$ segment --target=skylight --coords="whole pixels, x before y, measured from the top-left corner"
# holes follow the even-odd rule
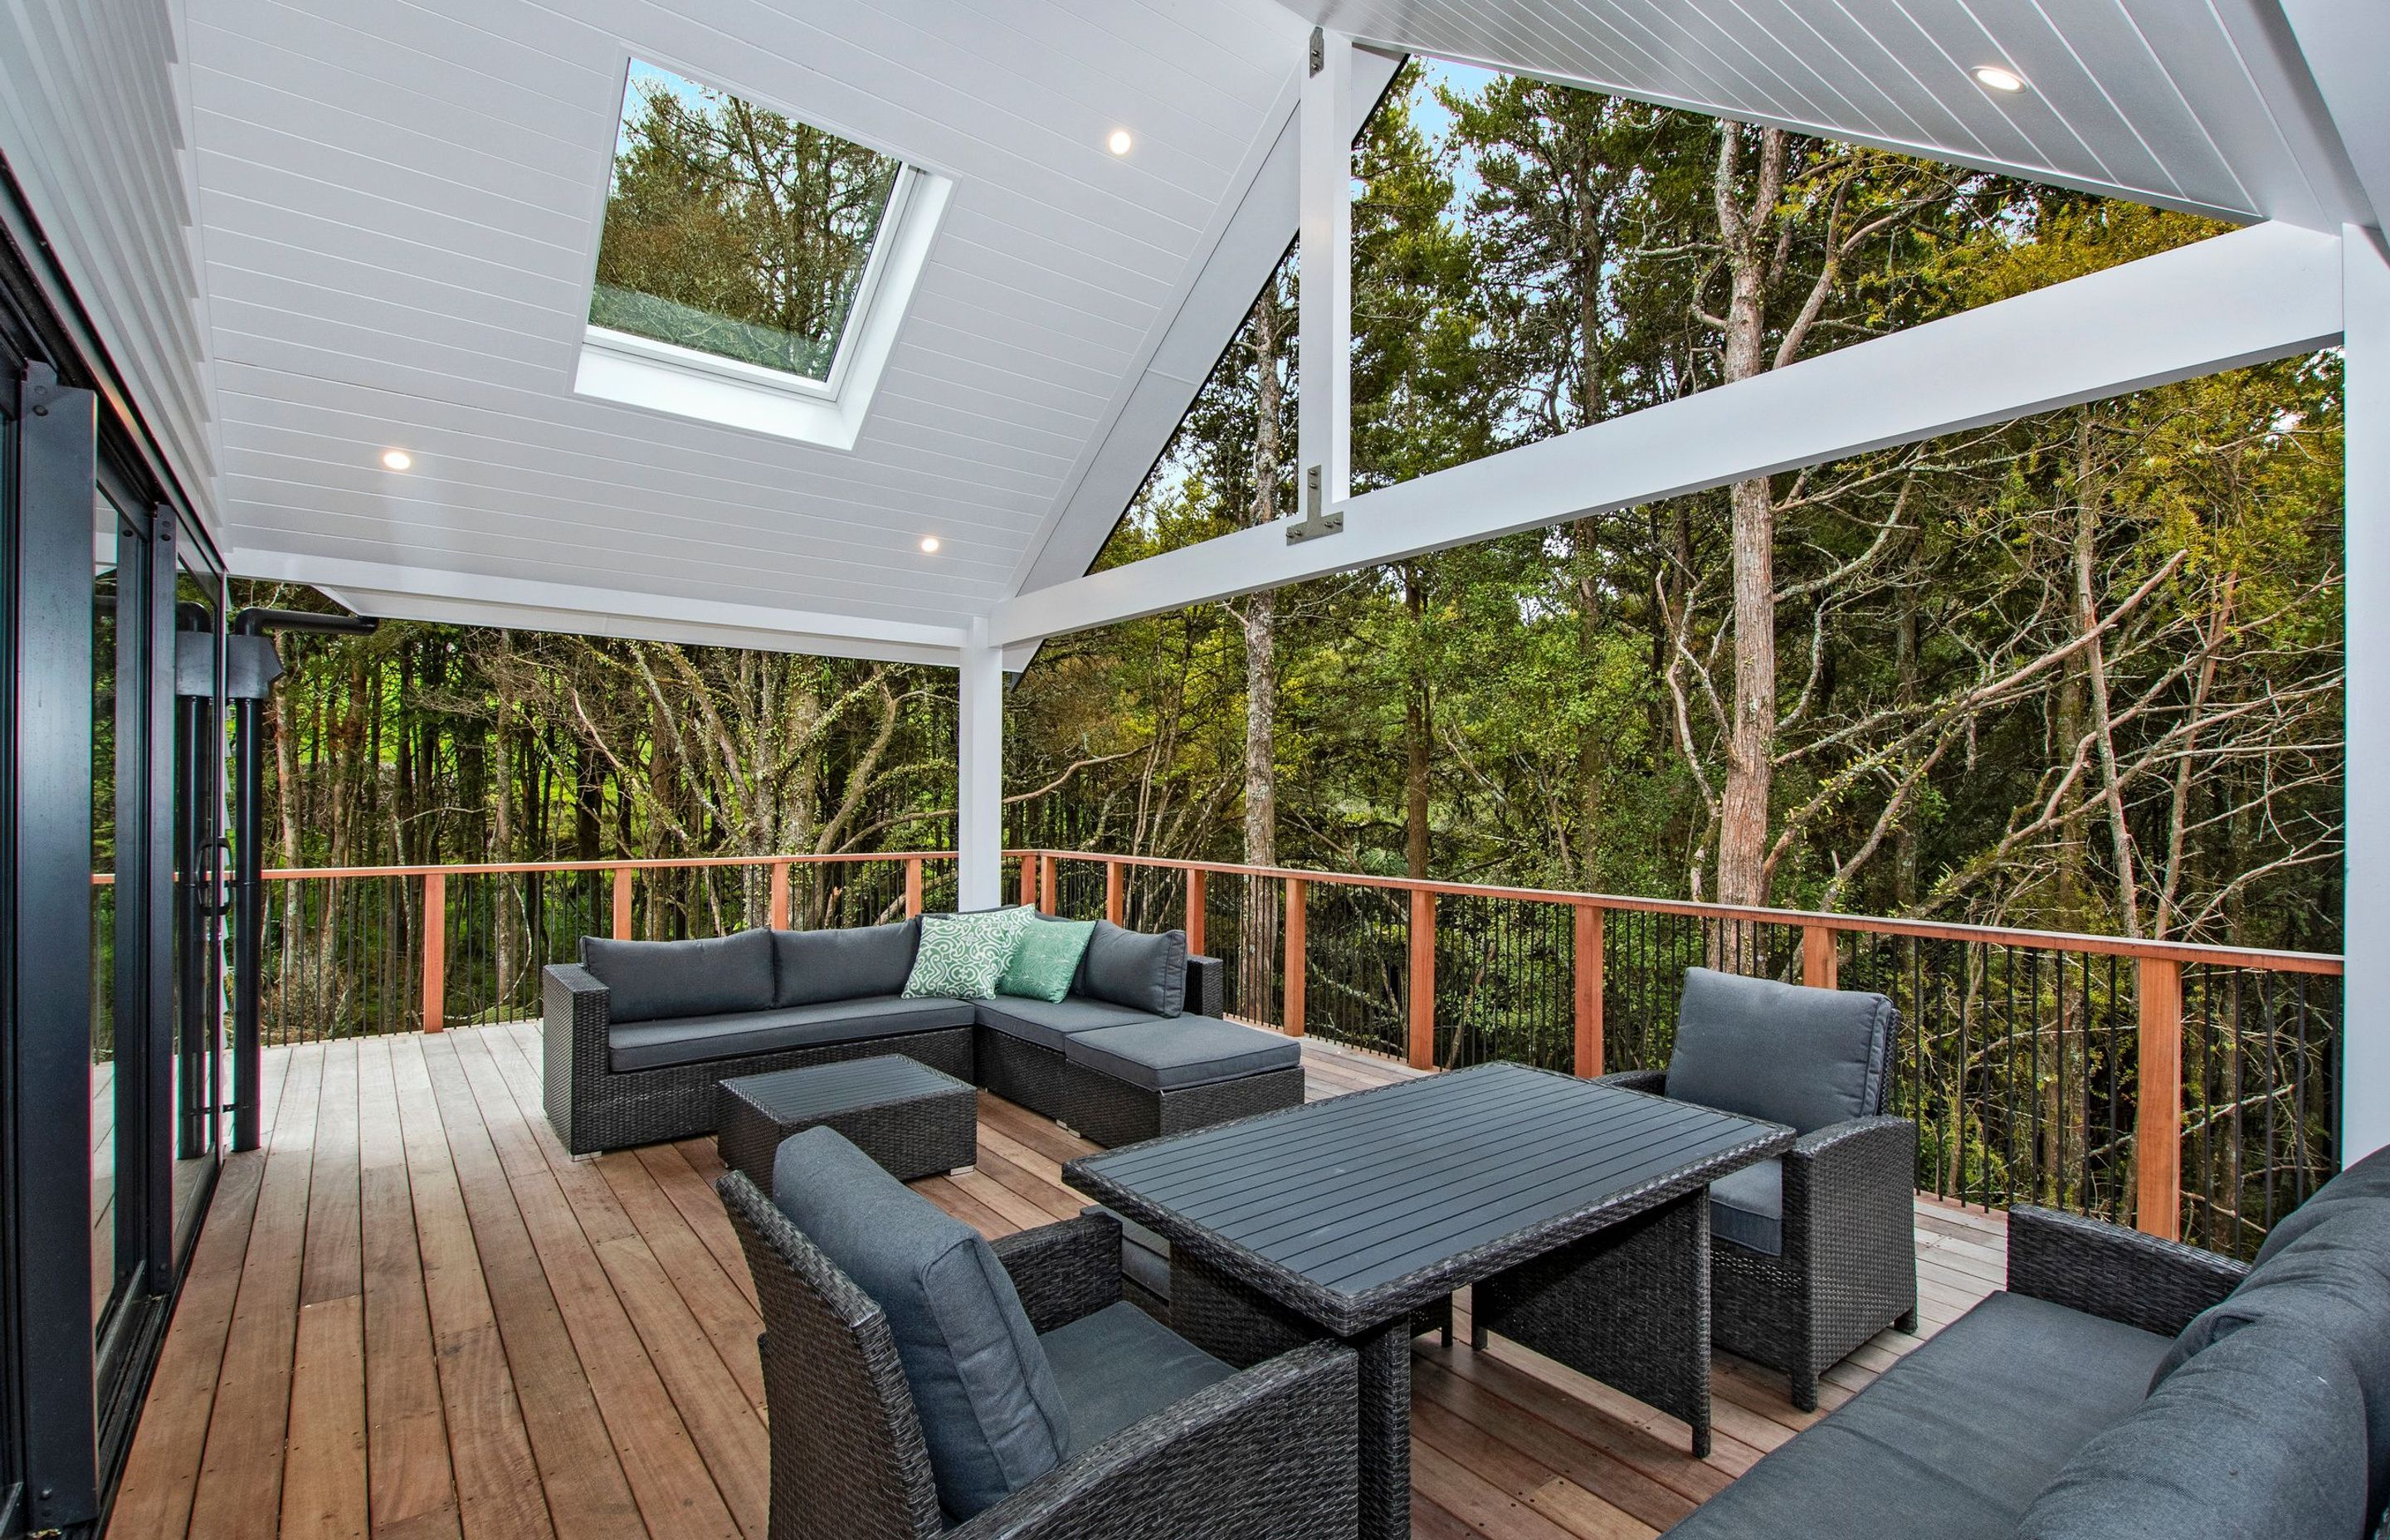
[[[628,69],[589,304],[588,329],[576,387],[581,392],[849,448],[948,190],[945,180],[816,125],[636,59]]]

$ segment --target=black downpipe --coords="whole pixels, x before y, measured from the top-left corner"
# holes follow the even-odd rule
[[[263,939],[261,708],[278,669],[269,637],[279,632],[366,635],[379,628],[379,619],[274,609],[246,609],[235,615],[229,628],[234,637],[255,639],[232,645],[241,656],[229,661],[227,691],[233,698],[235,735],[235,1045],[234,1149],[250,1151],[259,1146],[261,1108],[258,1088],[262,1073],[262,943]]]

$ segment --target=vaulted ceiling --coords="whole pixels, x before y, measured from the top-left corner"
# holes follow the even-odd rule
[[[1001,600],[1084,572],[1295,229],[1293,117],[1307,29],[1317,21],[1378,45],[1356,82],[1356,122],[1407,49],[2233,217],[2327,227],[2374,219],[2276,0],[184,0],[203,331],[220,457],[213,497],[237,571],[311,583],[375,612],[926,659],[949,657],[964,625]],[[625,60],[635,56],[747,95],[951,176],[954,194],[855,447],[823,449],[572,393]],[[2010,97],[1985,91],[1969,71],[1990,62],[2016,69],[2031,88]],[[1136,136],[1132,154],[1107,152],[1115,127]],[[379,465],[392,446],[414,456],[405,473]]]

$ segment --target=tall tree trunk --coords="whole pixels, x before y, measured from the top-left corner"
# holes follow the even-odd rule
[[[1243,847],[1247,865],[1276,866],[1275,823],[1276,613],[1274,594],[1266,590],[1244,600],[1239,611],[1244,640],[1246,715],[1243,751]],[[1253,310],[1253,347],[1257,381],[1251,524],[1264,527],[1279,517],[1278,488],[1280,465],[1279,295],[1274,279]],[[1277,885],[1263,879],[1247,880],[1240,964],[1241,999],[1258,1004],[1270,1000],[1281,933]]]
[[[1772,562],[1776,508],[1767,477],[1736,482],[1730,494],[1734,673],[1726,775],[1721,798],[1715,896],[1721,903],[1758,905],[1767,903],[1767,852],[1777,712],[1775,602]],[[1781,190],[1787,143],[1781,130],[1761,130],[1758,186],[1748,205],[1741,205],[1739,172],[1742,127],[1722,122],[1715,194],[1730,287],[1723,351],[1723,382],[1728,385],[1755,378],[1766,369],[1766,292],[1770,257],[1768,235]]]
[[[2095,578],[2099,513],[2099,498],[2093,441],[2093,408],[2084,407],[2078,418],[2076,510],[2073,551],[2075,608],[2078,634],[2090,638],[2082,651],[2101,789],[2114,853],[2119,918],[2128,937],[2140,937],[2142,930],[2134,846],[2127,821],[2113,727],[2104,640],[2096,635],[2099,620]]]

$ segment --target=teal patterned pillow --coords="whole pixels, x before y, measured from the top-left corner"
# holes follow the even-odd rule
[[[1095,930],[1095,921],[1037,920],[1026,926],[997,989],[997,994],[1059,1003],[1067,995]]]
[[[992,997],[1007,969],[1024,928],[1031,922],[1032,909],[1024,906],[967,914],[923,916],[919,942],[912,971],[902,992],[903,997],[983,999]]]

